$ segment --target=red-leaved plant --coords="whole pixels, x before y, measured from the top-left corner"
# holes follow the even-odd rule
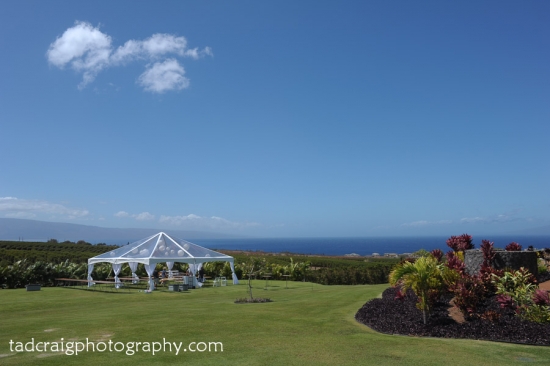
[[[436,258],[438,262],[440,262],[442,261],[443,253],[440,249],[435,249],[430,252],[435,258]]]
[[[522,246],[518,243],[514,242],[512,242],[506,246],[505,249],[507,251],[520,251],[522,250]]]
[[[550,294],[546,291],[538,289],[534,292],[532,299],[533,301],[536,305],[545,306],[550,306]]]
[[[447,245],[456,252],[470,249],[474,249],[474,245],[472,242],[472,236],[467,234],[463,234],[459,236],[451,236],[446,242]]]
[[[489,267],[492,266],[493,261],[496,254],[494,247],[493,248],[494,243],[484,239],[482,241],[481,250],[483,254],[483,266]]]
[[[456,305],[466,317],[471,317],[480,316],[476,312],[479,305],[488,295],[488,291],[480,277],[477,276],[463,275],[459,281],[451,289],[455,295],[454,300]]]
[[[500,308],[505,309],[505,308],[515,310],[515,308],[516,308],[512,299],[511,296],[501,294],[496,296],[496,299],[500,305]]]
[[[462,275],[466,274],[465,273],[465,265],[463,261],[452,251],[449,251],[446,255],[447,259],[446,266],[450,269],[455,270],[461,274]]]
[[[400,286],[396,286],[397,291],[396,292],[396,296],[395,294],[394,300],[397,300],[404,301],[405,297],[405,293],[404,292]]]

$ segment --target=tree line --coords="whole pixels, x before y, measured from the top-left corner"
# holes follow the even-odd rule
[[[235,273],[240,280],[247,279],[247,267],[254,260],[258,269],[255,274],[257,278],[269,274],[273,280],[307,281],[327,285],[349,285],[386,283],[391,270],[400,260],[395,258],[332,257],[320,256],[295,255],[290,253],[278,254],[259,252],[235,252],[219,250],[234,257]],[[87,275],[87,260],[100,254],[116,249],[116,245],[97,244],[93,245],[84,241],[60,243],[53,239],[47,242],[32,242],[0,241],[0,286],[11,288],[23,287],[31,283],[39,283],[45,286],[55,286],[55,278],[66,278],[85,279]],[[206,276],[214,277],[223,276],[231,279],[231,269],[228,262],[206,262],[204,266]],[[95,280],[103,280],[113,275],[111,265],[107,263],[95,264],[92,275]],[[173,271],[186,272],[189,267],[184,263],[174,263]],[[148,276],[141,263],[135,273],[142,278]],[[119,276],[131,276],[131,271],[128,265],[124,265]],[[156,268],[160,270],[166,265],[160,262]]]
[[[66,241],[60,242],[51,238],[48,242],[32,242],[10,241],[0,241],[0,266],[11,265],[18,261],[25,259],[32,262],[45,262],[58,264],[67,260],[74,263],[87,263],[87,259],[118,248],[116,245],[109,245],[102,243],[93,245],[82,240],[75,242]]]

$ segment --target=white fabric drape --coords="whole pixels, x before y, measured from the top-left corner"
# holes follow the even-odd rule
[[[149,283],[149,288],[151,291],[155,289],[154,282],[153,278],[152,280],[153,271],[155,270],[156,264],[148,264],[150,265],[145,265],[145,269],[148,275]]]
[[[90,287],[95,284],[91,281],[93,281],[92,274],[94,268],[94,264],[89,264],[88,267],[88,274],[87,278],[88,282],[88,287]]]
[[[168,268],[168,277],[171,278],[172,278],[172,267],[173,269],[174,262],[168,262],[167,260],[166,264]]]
[[[233,262],[228,262],[230,263],[231,271],[232,269],[232,274],[233,284],[235,285],[239,284],[238,278],[237,277],[235,273],[234,264]]]
[[[139,278],[135,272],[136,272],[138,265],[138,263],[136,262],[128,262],[130,268],[132,272],[132,276],[133,278],[132,283],[135,284],[139,282]]]
[[[119,274],[122,267],[122,263],[113,263],[112,266],[115,276],[115,286],[116,288],[120,288],[121,287],[119,277],[118,279],[118,274]]]
[[[193,276],[194,277],[195,277],[197,270],[197,265],[195,264],[191,264],[190,262],[189,266],[189,270]]]
[[[202,266],[202,263],[196,264],[197,263],[193,264],[189,263],[189,268],[193,276],[193,286],[198,287],[198,288],[202,287],[202,283],[197,281],[196,277],[196,273],[199,271]]]

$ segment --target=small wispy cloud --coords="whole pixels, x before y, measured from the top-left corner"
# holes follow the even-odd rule
[[[462,223],[476,223],[485,222],[489,222],[489,220],[488,218],[480,217],[471,217],[467,218],[461,218],[460,221]]]
[[[155,219],[155,216],[151,214],[148,212],[142,212],[142,213],[134,215],[132,215],[136,220],[141,221],[151,221]]]
[[[159,218],[159,222],[189,229],[203,229],[224,230],[235,229],[239,230],[241,229],[260,226],[260,224],[253,222],[239,222],[228,220],[224,218],[216,216],[207,217],[203,217],[193,214],[181,216],[169,216],[163,215]]]
[[[152,214],[148,212],[147,211],[135,214],[132,214],[125,211],[119,211],[116,213],[112,215],[119,218],[132,218],[138,221],[151,221],[155,220],[155,215]]]
[[[464,217],[460,219],[456,220],[444,220],[432,221],[422,220],[405,223],[399,226],[406,227],[422,227],[438,225],[459,224],[481,224],[498,223],[509,222],[513,221],[524,220],[528,221],[530,219],[523,219],[518,216],[522,210],[520,209],[515,209],[508,212],[503,213],[490,216],[478,216]]]
[[[4,217],[23,218],[32,218],[37,217],[38,214],[45,214],[58,215],[64,218],[69,219],[82,218],[88,216],[89,212],[88,210],[71,208],[61,204],[48,202],[41,200],[37,200],[19,199],[15,197],[0,197],[0,212],[4,213]]]
[[[160,215],[157,223],[189,230],[239,230],[261,226],[259,223],[253,222],[241,222],[233,221],[217,216],[204,217],[194,214],[190,214],[186,215],[176,215],[172,216],[168,215]],[[144,212],[137,214],[132,214],[125,211],[120,211],[114,214],[115,217],[124,218],[132,218],[138,221],[151,221],[156,220],[156,216],[148,212]]]
[[[159,222],[164,223],[166,223],[177,226],[180,226],[189,222],[201,220],[202,219],[200,216],[192,214],[188,214],[190,215],[182,216],[171,216],[161,215]]]
[[[401,226],[406,227],[421,227],[433,225],[443,225],[452,224],[452,220],[442,220],[434,221],[421,220],[417,221],[401,224]]]
[[[159,33],[144,40],[130,40],[115,49],[112,44],[112,38],[96,27],[87,22],[77,21],[74,26],[69,28],[51,44],[46,54],[49,63],[61,69],[69,66],[74,70],[82,74],[83,79],[79,86],[79,90],[94,81],[97,75],[106,68],[125,65],[136,60],[143,60],[147,62],[146,71],[139,77],[138,82],[147,91],[155,93],[161,93],[171,90],[180,90],[189,87],[189,79],[184,76],[185,70],[175,57],[198,59],[205,56],[214,56],[211,47],[188,49],[186,37]]]
[[[522,219],[513,215],[504,214],[500,214],[500,215],[491,216],[487,217],[469,217],[460,219],[460,222],[465,224],[476,223],[499,223],[515,221],[521,220]],[[528,219],[524,219],[527,220],[528,222]]]

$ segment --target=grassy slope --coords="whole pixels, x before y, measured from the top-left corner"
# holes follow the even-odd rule
[[[373,364],[440,365],[446,363],[457,365],[516,365],[522,362],[545,364],[550,363],[550,347],[536,347],[477,341],[438,339],[427,339],[379,334],[354,321],[354,313],[368,299],[378,296],[387,285],[363,286],[323,286],[292,282],[287,290],[283,281],[274,283],[268,290],[263,290],[264,281],[256,281],[255,296],[270,297],[275,302],[262,304],[232,304],[236,298],[246,296],[245,285],[195,290],[185,293],[156,292],[149,295],[141,293],[106,293],[46,287],[39,292],[27,292],[23,290],[0,290],[0,356],[0,364],[7,365],[35,364],[100,365],[172,364],[305,365],[315,364],[342,365]],[[26,342],[33,338],[37,341],[57,341],[61,338],[76,340],[112,340],[116,342],[143,341],[161,341],[163,336],[169,341],[183,342],[218,341],[224,344],[224,353],[183,353],[176,357],[173,353],[163,353],[153,356],[149,353],[140,353],[130,356],[117,353],[85,353],[75,356],[22,353],[6,356],[9,352],[9,340]]]

